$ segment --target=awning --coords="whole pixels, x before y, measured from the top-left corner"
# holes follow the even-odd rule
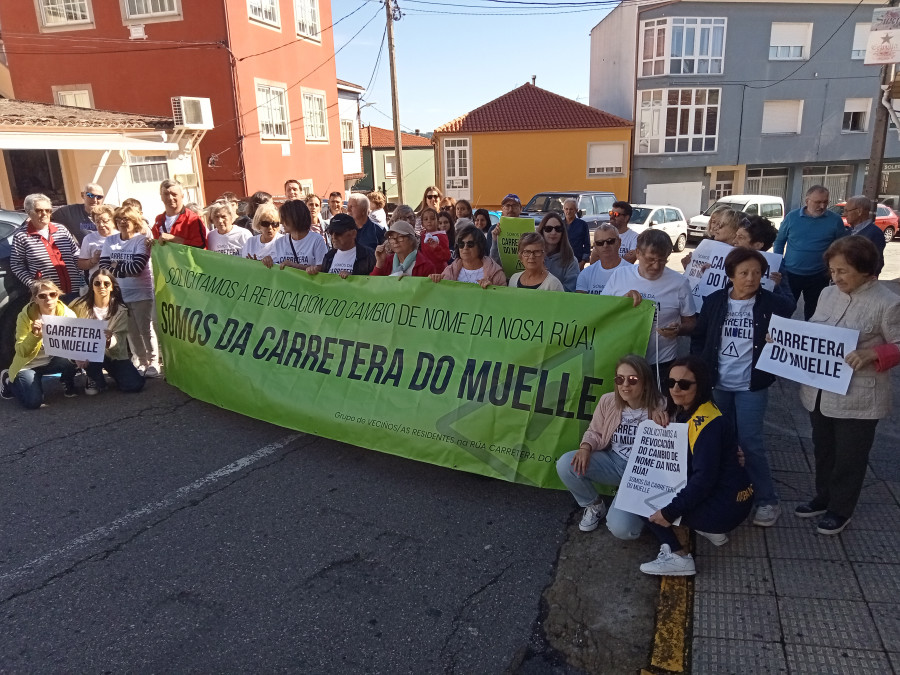
[[[93,150],[97,151],[118,150],[152,152],[163,154],[180,150],[178,144],[164,141],[162,133],[135,135],[128,135],[121,133],[100,133],[0,132],[0,149],[9,150]]]

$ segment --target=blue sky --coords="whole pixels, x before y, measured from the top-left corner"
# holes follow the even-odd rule
[[[398,0],[404,15],[395,25],[401,124],[405,130],[431,130],[529,81],[536,74],[536,85],[588,104],[589,32],[609,11],[609,7],[567,12],[557,8],[542,10],[503,4],[491,5],[495,0],[461,0],[457,2]],[[347,42],[358,30],[363,29],[336,57],[337,77],[365,87],[371,78],[385,27],[385,7],[375,0],[332,0],[333,21],[364,7],[334,27],[335,49]],[[373,84],[363,98],[376,104],[362,110],[362,123],[391,128],[391,103],[386,43]],[[425,12],[468,12],[475,15],[434,14]],[[523,12],[528,16],[514,16],[511,12]],[[490,15],[486,12],[497,12],[505,15]]]

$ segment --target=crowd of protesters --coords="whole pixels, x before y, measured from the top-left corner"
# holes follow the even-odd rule
[[[121,391],[136,392],[163,371],[156,336],[151,247],[173,242],[257,261],[275,271],[289,267],[317,274],[417,277],[515,288],[626,297],[636,306],[648,298],[656,305],[646,356],[626,355],[616,364],[614,391],[601,398],[579,448],[559,457],[557,473],[583,508],[580,530],[593,531],[604,518],[615,537],[637,538],[646,524],[662,543],[658,558],[640,567],[649,574],[694,575],[694,560],[683,550],[670,525],[678,518],[718,546],[751,512],[753,525],[770,528],[782,514],[764,443],[763,421],[774,376],[756,368],[773,316],[792,317],[801,297],[805,321],[860,330],[859,346],[845,358],[853,373],[846,396],[802,386],[801,401],[810,414],[816,460],[815,495],[794,510],[799,518],[816,518],[819,534],[839,534],[853,517],[878,419],[887,416],[892,408],[889,369],[900,363],[900,299],[877,279],[883,264],[884,240],[871,232],[871,202],[861,196],[847,200],[848,227],[828,209],[829,194],[823,186],[810,188],[803,206],[789,213],[778,231],[767,219],[723,208],[711,215],[708,237],[733,247],[723,263],[728,285],[706,297],[698,313],[687,277],[666,266],[674,248],[667,233],[649,227],[639,234],[627,226],[633,209],[627,201],[614,202],[607,220],[591,231],[570,199],[559,213],[549,212],[517,243],[521,270],[507,277],[500,263],[498,242],[502,227],[487,210],[443,195],[436,186],[427,187],[417,208],[398,204],[389,214],[383,193],[326,195],[305,194],[299,181],[287,180],[281,204],[268,192],[254,192],[240,210],[237,196],[227,192],[205,210],[185,202],[183,186],[171,179],[159,185],[163,211],[150,223],[135,199],[116,207],[106,204],[101,185],[86,185],[82,203],[53,210],[49,197],[29,194],[24,205],[28,218],[14,236],[10,269],[31,290],[31,300],[18,316],[14,360],[2,374],[2,394],[33,410],[43,405],[42,376],[59,373],[65,397],[77,396],[76,372],[85,371],[84,394],[97,395],[109,386],[107,375]],[[597,494],[595,483],[617,486],[628,462],[636,426],[645,420],[692,423],[687,482],[670,504],[646,519],[624,511]],[[51,315],[107,320],[106,349],[102,363],[75,362],[46,354],[42,343],[44,319]],[[518,195],[508,194],[501,201],[501,216],[515,218],[523,211]],[[784,254],[781,273],[770,272],[764,250]],[[679,336],[690,336],[690,356],[679,356]],[[776,283],[772,292],[762,286],[767,275]]]

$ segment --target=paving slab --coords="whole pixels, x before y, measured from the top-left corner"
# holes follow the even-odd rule
[[[790,644],[785,646],[790,675],[885,675],[892,671],[887,655],[881,652],[852,649],[823,648],[806,645],[794,645]]]
[[[732,557],[723,556],[708,566],[702,565],[702,558],[697,560],[698,572],[695,583],[695,591],[701,593],[744,593],[756,595],[774,595],[775,591],[771,567],[768,558]]]
[[[840,537],[817,535],[814,522],[800,520],[791,515],[790,518],[806,523],[804,528],[771,528],[766,531],[766,539],[770,558],[793,558],[805,560],[847,560],[847,555]]]
[[[886,649],[893,652],[900,652],[900,613],[895,597],[894,602],[888,603],[870,603],[870,607],[873,617]]]
[[[872,602],[896,602],[900,596],[900,564],[856,563],[852,564],[866,600]]]
[[[860,596],[861,590],[851,563],[843,561],[804,560],[798,559],[772,559],[771,564],[778,597],[811,598],[853,600]]]
[[[828,599],[798,598],[786,598],[778,597],[777,602],[784,631],[784,643],[853,649],[884,650],[866,602],[848,601],[835,602]]]
[[[707,638],[699,638],[694,641],[692,673],[696,674],[737,675],[780,675],[788,673],[787,664],[783,646],[777,642],[770,643],[739,640],[731,640]]]
[[[777,601],[774,597],[763,595],[748,595],[729,593],[696,593],[694,600],[694,620],[693,629],[694,637],[706,637],[733,640],[748,640],[769,643],[778,641],[782,638]]]
[[[867,562],[890,563],[895,562],[897,558],[896,547],[896,538],[886,536],[881,531],[854,529],[852,520],[848,527],[840,536],[843,541],[849,560],[856,562]]]

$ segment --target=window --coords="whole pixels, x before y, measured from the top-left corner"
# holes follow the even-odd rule
[[[624,158],[624,145],[611,143],[588,143],[587,178],[594,178],[623,174]]]
[[[639,129],[638,154],[689,153],[716,152],[720,98],[720,89],[658,89],[641,91],[641,100],[639,114]]]
[[[728,196],[734,193],[735,170],[717,170],[711,197],[715,202],[723,197]]]
[[[295,0],[296,29],[298,35],[312,38],[318,40],[320,37],[320,28],[319,19],[318,0]]]
[[[340,119],[341,129],[342,150],[348,152],[353,152],[356,148],[354,131],[355,121],[352,120]]]
[[[88,90],[57,90],[56,95],[57,103],[60,105],[84,108],[92,108],[90,93]]]
[[[386,178],[396,178],[397,174],[397,164],[395,155],[385,155],[384,160],[384,169]]]
[[[595,215],[596,211],[595,210],[594,205],[592,201],[591,196],[582,196],[579,200],[578,208],[584,212],[584,215]]]
[[[39,0],[44,25],[50,27],[72,24],[89,23],[91,19],[89,13],[88,0]]]
[[[726,24],[726,18],[674,17],[675,18],[651,20],[642,22],[641,39],[642,43],[640,48],[642,57],[641,76],[647,76],[671,74],[722,74],[724,66],[724,55]]]
[[[175,0],[125,0],[126,19],[151,18],[161,16],[176,15],[180,12]]]
[[[169,178],[169,173],[166,155],[154,156],[138,156],[128,153],[127,160],[130,169],[131,179],[133,183],[158,183]]]
[[[286,88],[257,83],[256,87],[257,97],[257,109],[260,127],[260,135],[263,140],[290,140],[288,121],[289,119],[286,92]]]
[[[868,41],[869,34],[871,30],[871,23],[859,23],[855,25],[851,54],[851,59],[864,59]]]
[[[771,202],[769,203],[760,203],[760,216],[764,218],[782,218],[784,214],[783,204]]]
[[[776,101],[764,101],[761,134],[800,134],[801,126],[803,107],[803,100],[778,100]]]
[[[786,195],[789,175],[789,168],[773,168],[747,169],[746,193],[751,194],[758,194],[776,196],[780,197],[784,199]]]
[[[771,28],[769,55],[770,60],[805,60],[809,58],[809,54],[813,24],[809,23],[777,23],[773,22]]]
[[[280,25],[278,9],[278,0],[248,0],[248,9],[250,17],[259,21],[277,26]]]
[[[304,123],[306,140],[328,140],[326,112],[326,104],[324,94],[304,90],[302,94]]]
[[[594,213],[601,214],[607,213],[612,209],[612,205],[615,200],[614,196],[600,195],[593,195]]]
[[[844,202],[849,195],[849,185],[853,170],[852,165],[833,165],[831,166],[809,166],[803,168],[802,177],[802,190],[801,194],[805,195],[809,188],[815,185],[821,185],[829,190],[831,203]]]
[[[665,208],[666,218],[666,222],[673,223],[677,223],[682,221],[682,218],[676,210],[669,208]]]
[[[842,132],[866,132],[868,123],[869,111],[871,107],[872,99],[868,98],[851,98],[845,100],[845,104],[843,116],[842,127]]]

